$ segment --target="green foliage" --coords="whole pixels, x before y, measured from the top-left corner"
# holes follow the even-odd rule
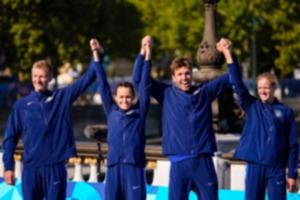
[[[191,58],[195,57],[198,45],[202,39],[204,23],[204,1],[198,0],[147,0],[143,1],[137,0],[44,0],[1,0],[0,5],[0,52],[6,53],[7,65],[12,66],[15,70],[28,72],[33,62],[38,59],[50,59],[55,66],[62,64],[66,60],[73,62],[87,62],[90,58],[89,39],[96,36],[104,46],[111,58],[122,57],[133,59],[139,49],[140,40],[143,35],[149,34],[154,37],[154,56],[159,61],[167,56],[170,60],[177,54]],[[242,1],[230,0],[220,0],[217,6],[218,26],[220,36],[230,38],[234,44],[234,50],[241,62],[247,61],[252,62],[253,43],[255,34],[255,38],[257,61],[257,73],[275,68],[283,77],[290,74],[295,67],[300,67],[300,43],[298,38],[300,34],[300,9],[297,0],[246,0]]]
[[[300,54],[300,45],[298,37],[300,32],[300,8],[297,0],[276,0],[254,0],[240,1],[228,0],[226,1],[220,1],[218,11],[221,17],[222,28],[222,32],[224,36],[232,39],[234,43],[234,48],[236,52],[242,60],[251,60],[251,54],[253,35],[253,29],[254,21],[256,24],[255,32],[256,36],[256,48],[258,73],[272,69],[272,68],[280,72],[280,77],[282,78],[291,73],[295,67],[300,66],[299,58]]]
[[[98,38],[111,57],[129,57],[133,58],[139,48],[139,42],[133,43],[128,43],[141,37],[141,31],[142,25],[139,19],[140,18],[134,6],[123,1],[89,0],[66,0],[62,1],[58,0],[2,0],[0,3],[0,11],[1,15],[0,22],[0,52],[5,52],[7,59],[7,65],[12,66],[17,71],[22,71],[28,75],[33,62],[38,59],[48,59],[56,66],[60,65],[66,60],[74,63],[81,62],[88,62],[91,56],[89,45],[89,39],[93,37]]]
[[[201,42],[202,38],[204,23],[204,5],[198,0],[166,0],[162,1],[158,0],[149,0],[145,1],[135,0],[127,0],[136,5],[138,10],[142,13],[142,20],[145,25],[144,31],[144,35],[149,34],[154,37],[155,45],[161,56],[166,52],[174,56],[176,50],[181,55],[189,56],[195,53],[200,42]]]
[[[230,38],[234,43],[234,50],[241,62],[247,61],[251,63],[254,34],[256,35],[255,43],[256,45],[255,51],[257,56],[257,72],[260,73],[271,69],[275,69],[280,72],[281,77],[288,75],[296,66],[300,66],[299,58],[300,50],[300,43],[298,38],[300,29],[299,18],[300,8],[297,4],[297,0],[246,0],[242,1],[230,0],[220,0],[217,6],[218,26],[220,36]],[[136,5],[142,16],[142,20],[145,25],[144,34],[149,34],[153,35],[158,44],[159,51],[174,54],[174,50],[179,50],[182,55],[196,55],[197,47],[202,38],[204,21],[204,1],[196,0],[163,0],[165,1],[153,0],[144,1],[136,0],[128,0]]]

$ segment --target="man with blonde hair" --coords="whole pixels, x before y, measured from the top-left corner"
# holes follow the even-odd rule
[[[65,161],[71,157],[76,156],[76,151],[71,114],[71,105],[88,87],[95,80],[96,76],[94,71],[96,67],[100,67],[99,62],[99,57],[94,55],[94,60],[92,60],[86,73],[74,83],[71,85],[53,92],[48,90],[48,85],[52,78],[52,67],[46,60],[41,60],[34,63],[31,72],[32,82],[34,89],[29,95],[18,100],[13,107],[6,126],[5,138],[3,142],[3,161],[5,168],[4,180],[7,184],[14,185],[14,154],[19,138],[22,138],[24,148],[22,182],[23,195],[25,200],[41,200],[45,197],[48,200],[66,200],[66,172]],[[91,48],[93,52],[98,51],[91,44]]]

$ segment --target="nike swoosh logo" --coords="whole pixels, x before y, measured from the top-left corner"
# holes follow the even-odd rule
[[[215,182],[208,182],[208,186],[212,186]]]
[[[56,185],[60,183],[60,181],[55,181],[57,182],[53,182],[53,185]]]
[[[31,101],[27,103],[27,106],[31,105],[33,102]]]
[[[135,111],[131,110],[129,111],[128,112],[127,110],[126,115],[129,115],[133,113]]]
[[[140,186],[133,186],[133,188],[134,190],[140,188]]]

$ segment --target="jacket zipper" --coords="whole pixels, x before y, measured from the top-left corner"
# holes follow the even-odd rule
[[[44,112],[43,102],[44,101],[40,102],[40,106],[42,111],[42,117],[46,127],[48,123]],[[53,149],[51,144],[52,140],[51,134],[49,134],[50,142],[48,143],[49,145],[50,152],[52,152],[52,148]]]

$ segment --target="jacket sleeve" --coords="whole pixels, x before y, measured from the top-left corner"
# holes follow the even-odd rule
[[[150,76],[151,84],[151,88],[150,92],[151,96],[152,96],[162,105],[164,100],[165,94],[166,89],[169,87],[170,87],[172,86],[155,80],[151,77]]]
[[[138,88],[139,92],[139,108],[141,112],[142,112],[145,116],[147,112],[149,107],[150,101],[150,96],[151,82],[150,78],[151,64],[151,60],[147,61],[144,61],[144,65],[142,71],[142,75],[140,83]]]
[[[231,64],[228,64],[228,70],[229,78],[233,91],[237,94],[238,98],[238,101],[242,108],[247,112],[249,109],[251,104],[255,101],[255,97],[251,96],[243,81],[241,76],[241,72],[237,62],[234,58],[235,62]]]
[[[95,68],[97,78],[97,82],[99,86],[100,93],[103,105],[104,110],[106,114],[106,116],[109,112],[112,106],[114,101],[113,102],[112,96],[111,89],[107,80],[106,75],[100,62],[97,62]]]
[[[132,74],[133,81],[135,88],[139,88],[139,84],[141,80],[142,76],[143,67],[145,56],[144,56],[140,54],[138,54],[136,58],[134,66],[133,75]]]
[[[150,89],[150,94],[160,103],[162,103],[164,98],[164,92],[167,87],[167,84],[162,83],[155,80],[150,76],[150,70],[149,73]],[[145,57],[143,55],[139,54],[138,55],[135,61],[133,73],[133,82],[135,87],[139,89],[139,84],[141,81],[142,76],[143,72],[143,68],[144,62]],[[151,69],[151,66],[150,67]]]
[[[5,133],[5,137],[2,145],[3,155],[3,161],[5,169],[5,171],[10,170],[14,170],[14,158],[13,156],[20,137],[22,133],[22,126],[20,116],[18,110],[16,106],[14,106],[12,111],[9,116]]]
[[[68,100],[68,103],[71,104],[82,94],[86,91],[89,86],[94,82],[96,77],[94,68],[95,68],[96,63],[92,60],[90,63],[88,68],[86,72],[76,81],[72,84],[62,89],[65,94],[65,98],[69,99]]]
[[[295,117],[292,110],[290,110],[290,114],[288,119],[289,127],[290,125],[289,134],[289,146],[288,165],[288,178],[290,178],[297,179],[298,175],[298,153],[299,147],[297,133],[295,119]]]
[[[206,84],[207,90],[208,88],[209,95],[212,101],[221,95],[222,92],[230,88],[230,86],[229,77],[227,73],[207,83]]]

